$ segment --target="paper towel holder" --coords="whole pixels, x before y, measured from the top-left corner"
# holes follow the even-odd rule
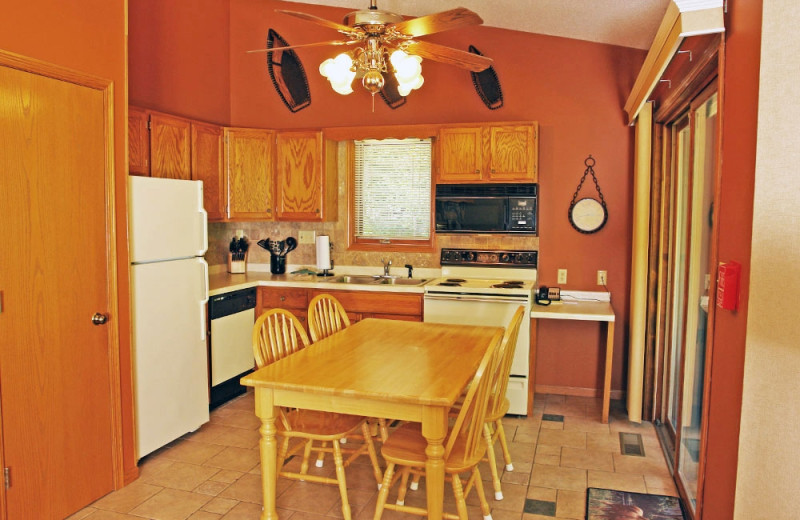
[[[317,276],[324,277],[332,276],[335,274],[331,271],[334,267],[334,261],[332,257],[329,257],[328,262],[329,260],[329,267],[325,268],[322,268],[322,272],[317,273]],[[333,242],[329,242],[329,249],[332,253],[333,249]]]

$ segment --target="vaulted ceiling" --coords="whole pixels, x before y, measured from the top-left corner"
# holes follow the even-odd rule
[[[650,47],[670,0],[493,0],[489,2],[481,0],[378,0],[377,5],[379,9],[409,16],[421,16],[458,7],[465,7],[479,14],[487,26],[577,39],[642,49]],[[370,4],[369,0],[293,0],[297,2],[342,7],[358,10],[367,9]],[[705,3],[710,0],[680,0],[679,4]],[[287,10],[297,10],[288,6]]]

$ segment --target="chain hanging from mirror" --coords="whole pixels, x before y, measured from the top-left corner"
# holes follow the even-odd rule
[[[586,234],[594,233],[600,230],[606,224],[608,217],[608,213],[606,204],[595,173],[593,167],[596,163],[595,159],[590,154],[584,161],[586,168],[573,196],[569,209],[568,214],[570,222],[575,229],[580,232]],[[600,200],[589,197],[578,199],[578,195],[586,179],[590,173]]]

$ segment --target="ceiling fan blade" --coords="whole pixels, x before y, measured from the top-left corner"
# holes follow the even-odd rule
[[[456,8],[451,10],[411,19],[389,25],[391,28],[400,33],[416,37],[463,27],[482,24],[483,20],[474,12],[465,8]]]
[[[306,13],[284,10],[275,10],[275,12],[295,17],[333,29],[346,34],[353,34],[358,32],[358,30],[348,26]]]
[[[246,53],[255,53],[276,51],[300,48],[306,47],[323,46],[329,45],[336,46],[348,45],[358,43],[357,40],[334,40],[330,41],[326,41],[303,44],[284,46],[278,46],[270,48],[250,50]]]
[[[449,47],[427,42],[411,41],[404,45],[405,51],[409,54],[417,55],[423,58],[456,66],[467,69],[473,72],[479,72],[484,70],[492,65],[493,60],[485,56],[479,55]]]

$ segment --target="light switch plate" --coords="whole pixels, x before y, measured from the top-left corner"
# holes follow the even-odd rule
[[[315,244],[315,231],[307,231],[299,230],[299,244]]]

